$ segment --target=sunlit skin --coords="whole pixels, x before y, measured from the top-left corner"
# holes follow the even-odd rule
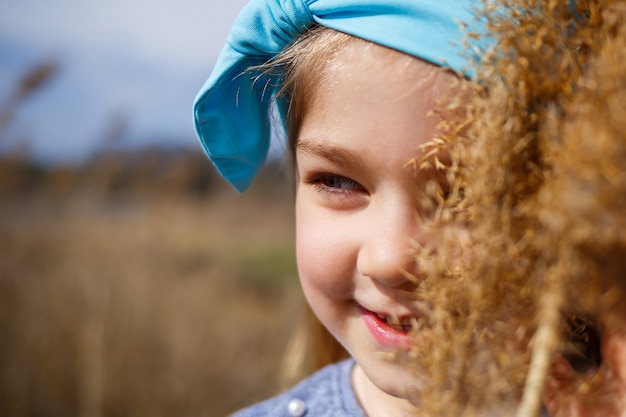
[[[419,379],[402,366],[391,362],[382,353],[405,349],[410,341],[406,330],[412,319],[420,317],[403,293],[415,289],[405,272],[423,278],[409,250],[411,240],[424,244],[429,239],[417,216],[428,216],[426,209],[417,204],[416,193],[425,188],[427,182],[438,177],[435,172],[425,171],[415,172],[406,162],[421,155],[418,146],[430,140],[436,132],[437,119],[427,114],[451,87],[454,76],[441,71],[432,65],[376,45],[353,43],[342,49],[328,64],[303,119],[296,150],[297,174],[296,217],[298,269],[305,296],[319,319],[346,348],[357,363],[353,373],[355,391],[368,417],[411,415],[415,408],[404,397],[406,392],[419,386]],[[396,318],[395,327],[386,323],[386,318]]]

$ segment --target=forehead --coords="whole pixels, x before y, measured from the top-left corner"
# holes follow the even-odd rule
[[[455,93],[453,87],[456,76],[430,63],[395,50],[356,38],[335,50],[329,59],[325,60],[320,69],[315,85],[310,94],[308,110],[320,109],[320,100],[325,107],[338,100],[348,104],[354,99],[370,105],[369,109],[384,111],[388,105],[395,105],[399,102],[405,102],[407,112],[414,110],[418,112],[414,116],[423,117],[422,110],[430,111],[438,101]]]
[[[365,155],[377,156],[384,155],[387,160],[402,165],[416,155],[418,146],[431,140],[436,132],[437,119],[431,115],[439,100],[450,92],[455,77],[424,61],[384,47],[362,41],[350,43],[337,51],[325,65],[319,82],[312,93],[310,102],[306,109],[297,143],[305,139],[309,145],[313,140],[323,145],[332,145],[335,149],[339,147]]]
[[[352,37],[351,41],[334,51],[331,59],[327,60],[323,71],[326,76],[331,76],[345,67],[350,67],[356,70],[360,68],[362,72],[380,72],[397,77],[402,80],[411,78],[413,82],[419,83],[419,78],[431,78],[442,69],[419,58],[405,54],[405,53],[357,38]]]

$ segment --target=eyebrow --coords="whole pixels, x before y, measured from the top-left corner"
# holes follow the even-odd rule
[[[324,159],[330,162],[343,167],[353,167],[363,165],[363,161],[361,156],[344,148],[335,145],[325,140],[317,138],[305,138],[298,141],[296,145],[296,154],[303,153]]]

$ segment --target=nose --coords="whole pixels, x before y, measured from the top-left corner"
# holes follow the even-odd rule
[[[396,204],[379,211],[372,218],[369,222],[369,226],[364,232],[357,260],[357,268],[360,274],[368,277],[387,287],[401,287],[407,285],[413,285],[419,275],[416,258],[412,247],[416,242],[420,242],[420,229],[413,205],[401,206]]]

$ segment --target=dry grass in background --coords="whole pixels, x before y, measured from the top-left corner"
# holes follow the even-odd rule
[[[281,356],[301,308],[294,261],[292,204],[286,183],[271,188],[272,177],[244,196],[223,190],[192,194],[168,192],[111,192],[109,188],[83,182],[82,189],[64,187],[61,198],[48,181],[28,192],[1,196],[0,215],[0,416],[222,416],[277,392]],[[77,182],[71,173],[43,173],[37,177],[49,180],[67,175]],[[17,178],[5,176],[3,191]]]

